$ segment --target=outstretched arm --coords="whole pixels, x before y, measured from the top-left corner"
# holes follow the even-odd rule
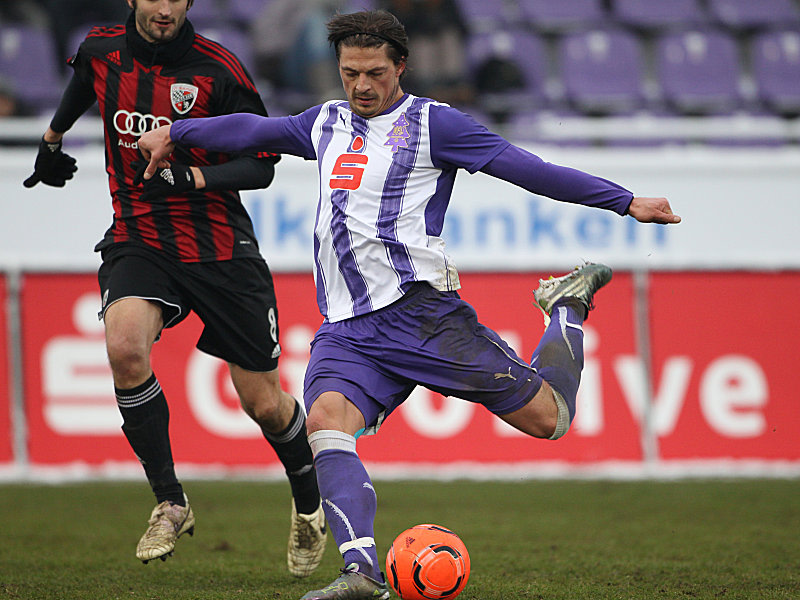
[[[183,145],[199,147],[214,151],[239,153],[265,151],[281,154],[291,154],[315,159],[308,135],[302,124],[309,119],[298,119],[291,117],[264,117],[249,113],[236,113],[214,117],[179,120],[169,126],[164,126],[145,133],[139,140],[139,147],[143,154],[150,162],[144,174],[144,180],[150,179],[157,169],[167,167],[167,158],[174,150],[176,142]]]
[[[668,201],[664,198],[654,198],[634,197],[631,192],[611,181],[574,169],[545,162],[541,158],[511,144],[481,169],[485,173],[508,181],[529,191],[562,201],[611,210],[621,215],[628,214],[640,222],[666,224],[679,223],[681,218],[673,214]]]

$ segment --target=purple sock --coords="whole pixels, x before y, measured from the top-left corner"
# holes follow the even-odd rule
[[[557,302],[553,307],[550,324],[545,331],[533,355],[531,363],[541,377],[545,380],[564,398],[569,410],[570,424],[575,415],[577,393],[584,362],[583,351],[583,335],[582,324],[584,320],[585,308],[575,301],[568,299]]]
[[[377,508],[377,498],[371,481],[358,455],[354,452],[336,449],[328,449],[319,452],[314,459],[322,501],[328,525],[344,559],[344,564],[359,563],[359,571],[378,581],[384,581],[375,545],[373,526]]]

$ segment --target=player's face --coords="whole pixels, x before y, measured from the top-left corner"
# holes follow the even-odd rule
[[[189,0],[128,0],[129,6],[135,10],[135,19],[137,30],[141,36],[151,43],[165,43],[175,38],[185,22],[187,11],[190,4]]]
[[[369,118],[381,114],[403,96],[399,81],[405,66],[404,62],[397,66],[387,55],[387,44],[375,48],[365,48],[344,46],[340,48],[339,69],[345,93],[351,108],[356,114],[365,118]]]

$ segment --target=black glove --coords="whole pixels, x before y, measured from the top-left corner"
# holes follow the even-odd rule
[[[43,137],[40,143],[33,174],[22,183],[28,189],[40,182],[55,187],[64,187],[66,181],[73,178],[73,174],[77,171],[76,160],[61,150],[62,142],[52,143],[46,142]]]
[[[133,161],[130,166],[137,170],[133,180],[134,186],[143,185],[144,189],[143,198],[153,195],[164,196],[179,194],[195,189],[195,182],[194,177],[189,166],[176,163],[172,163],[170,167],[157,169],[154,175],[148,180],[144,180],[143,175],[148,163],[147,161]]]

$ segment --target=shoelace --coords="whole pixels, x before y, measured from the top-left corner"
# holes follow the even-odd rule
[[[297,522],[298,526],[296,530],[295,540],[298,547],[306,549],[311,549],[313,545],[314,532],[312,523],[298,517]]]
[[[152,516],[148,522],[151,528],[160,525],[160,529],[170,529],[176,533],[180,525],[178,521],[173,521],[167,513],[165,509],[161,509]],[[156,532],[152,529],[147,532],[152,535]]]

